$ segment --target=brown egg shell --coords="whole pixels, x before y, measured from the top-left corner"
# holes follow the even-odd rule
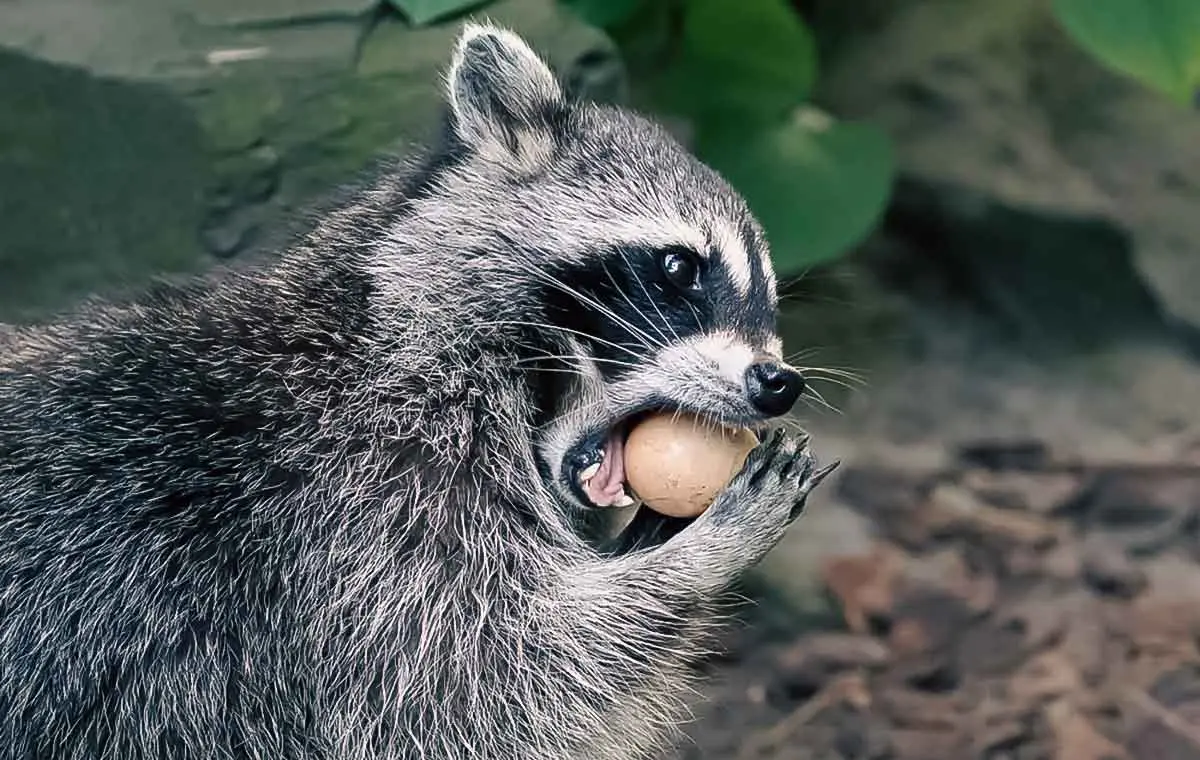
[[[693,517],[702,513],[741,468],[746,457],[759,441],[750,430],[732,430],[714,425],[693,415],[663,413],[647,417],[632,428],[626,441],[624,454],[626,481],[630,489],[651,509],[665,515],[677,517]]]

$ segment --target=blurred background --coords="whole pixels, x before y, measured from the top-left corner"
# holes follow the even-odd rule
[[[269,244],[282,227],[379,153],[426,139],[437,123],[442,71],[462,19],[482,14],[527,36],[579,97],[631,105],[659,119],[742,191],[767,228],[784,289],[782,322],[788,350],[811,377],[813,392],[798,413],[822,459],[845,462],[802,520],[750,581],[745,622],[731,633],[727,654],[700,665],[709,677],[677,758],[872,760],[1169,760],[1200,755],[1200,0],[55,0],[0,0],[0,321],[41,320],[87,294],[140,286],[159,274],[192,272]]]

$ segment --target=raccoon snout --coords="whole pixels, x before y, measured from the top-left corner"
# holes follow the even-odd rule
[[[745,386],[751,404],[760,412],[771,417],[783,415],[791,409],[806,387],[805,377],[798,371],[773,361],[760,361],[750,365],[745,374]]]

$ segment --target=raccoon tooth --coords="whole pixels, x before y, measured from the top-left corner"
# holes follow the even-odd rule
[[[579,481],[584,482],[591,480],[596,475],[600,468],[601,464],[599,463],[594,463],[583,470],[579,475]]]
[[[615,506],[620,507],[627,507],[632,505],[636,502],[630,495],[623,490],[620,496],[614,503]]]

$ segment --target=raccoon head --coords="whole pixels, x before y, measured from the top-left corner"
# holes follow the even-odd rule
[[[585,510],[631,504],[623,479],[622,446],[631,421],[652,410],[685,410],[730,426],[758,428],[789,411],[806,388],[803,375],[784,361],[776,324],[777,288],[763,231],[741,197],[719,175],[693,157],[659,126],[625,109],[570,100],[549,68],[518,36],[494,26],[468,25],[458,40],[448,76],[448,131],[455,163],[439,174],[429,203],[442,248],[477,252],[461,261],[484,300],[488,289],[504,295],[489,308],[526,329],[532,382],[539,409],[535,453],[545,481],[567,505]]]

